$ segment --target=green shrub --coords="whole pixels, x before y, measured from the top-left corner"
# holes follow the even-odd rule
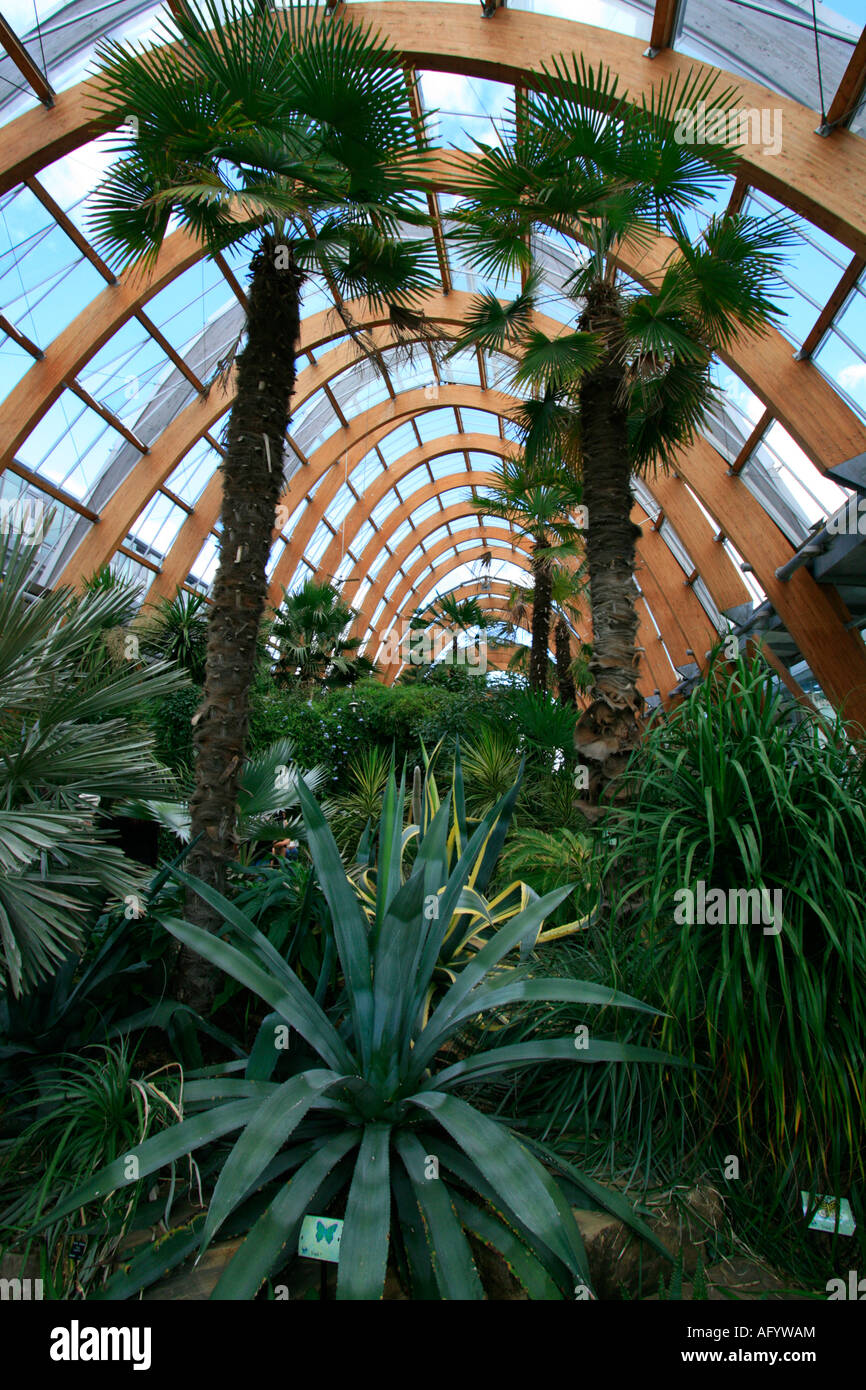
[[[41,1075],[19,1091],[15,1110],[31,1117],[24,1131],[5,1147],[0,1164],[0,1184],[5,1200],[0,1216],[0,1247],[9,1246],[30,1253],[32,1226],[46,1210],[73,1191],[103,1164],[114,1161],[122,1165],[130,1150],[180,1117],[181,1069],[176,1063],[147,1076],[139,1075],[126,1040],[100,1047],[80,1056],[62,1055],[50,1075]],[[76,1209],[79,1221],[50,1222],[44,1239],[35,1244],[41,1258],[41,1272],[55,1298],[67,1299],[100,1286],[112,1253],[147,1191],[143,1183],[129,1182],[87,1213],[83,1206]],[[71,1237],[89,1233],[83,1258],[73,1263],[68,1253]],[[95,1225],[82,1232],[86,1217],[96,1218]]]
[[[175,773],[183,775],[193,766],[194,755],[192,719],[202,700],[202,690],[196,686],[189,686],[147,703],[144,708],[144,719],[154,741],[154,751],[158,759]]]
[[[398,767],[405,758],[410,766],[422,762],[422,740],[431,721],[449,709],[452,697],[447,690],[429,686],[387,687],[375,680],[359,682],[354,688],[336,690],[307,697],[271,686],[254,691],[250,729],[251,746],[254,751],[279,737],[290,736],[295,747],[295,755],[302,768],[321,764],[328,770],[330,789],[335,791],[344,788],[348,759],[365,749],[378,747],[390,754],[393,746]]]

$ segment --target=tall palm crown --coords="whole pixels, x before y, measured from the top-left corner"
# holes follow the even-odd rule
[[[526,457],[504,459],[495,471],[495,481],[488,493],[474,503],[478,511],[504,518],[518,531],[530,538],[532,545],[530,560],[533,580],[532,637],[529,676],[531,688],[547,690],[548,646],[551,609],[551,595],[556,556],[575,555],[582,537],[576,514],[582,500],[582,487],[563,460],[537,452],[531,463]]]
[[[360,644],[360,639],[343,636],[347,627],[356,616],[354,610],[343,602],[336,588],[329,584],[318,584],[313,580],[307,580],[295,594],[285,593],[271,629],[271,636],[279,645],[281,651],[276,676],[283,681],[296,681],[304,687],[335,675],[349,676],[359,659],[352,655]]]
[[[578,455],[588,516],[586,544],[594,634],[592,703],[576,727],[577,752],[591,766],[590,801],[622,770],[639,733],[634,562],[637,529],[630,520],[632,471],[670,465],[693,437],[714,397],[711,373],[713,352],[731,346],[739,330],[761,330],[777,313],[773,298],[781,250],[791,234],[777,222],[740,215],[713,217],[695,242],[687,234],[685,219],[736,169],[736,152],[725,144],[680,144],[676,114],[704,102],[708,111],[728,111],[736,96],[702,75],[666,81],[639,105],[631,105],[610,71],[563,58],[543,71],[536,92],[521,95],[502,129],[499,147],[481,147],[464,184],[466,196],[455,217],[464,254],[477,269],[494,278],[523,274],[523,290],[505,305],[490,291],[477,299],[465,323],[460,343],[517,354],[514,385],[532,390],[535,398],[517,412],[527,459],[564,452]],[[564,288],[574,305],[574,328],[550,337],[535,325],[542,276],[532,249],[539,232],[552,232],[578,248],[577,266]],[[642,292],[620,270],[622,256],[637,261],[660,237],[668,252],[656,289]]]
[[[97,243],[114,263],[152,262],[175,219],[213,255],[238,242],[252,250],[245,344],[235,363],[236,394],[225,436],[220,562],[214,585],[202,706],[196,717],[196,787],[191,803],[193,845],[188,863],[199,879],[221,888],[235,847],[236,802],[249,716],[249,689],[267,586],[266,567],[283,480],[283,455],[300,333],[300,291],[305,276],[321,272],[360,349],[376,353],[352,325],[342,299],[365,295],[401,326],[420,292],[432,284],[435,253],[426,239],[400,236],[405,223],[421,226],[427,219],[406,189],[408,152],[423,146],[400,59],[366,29],[297,0],[276,12],[247,0],[185,0],[165,21],[159,49],[107,44],[101,48],[102,107],[106,121],[125,119],[117,161],[96,196],[92,225]],[[199,957],[185,953],[176,992],[196,1007],[206,1006],[215,978]],[[204,898],[191,893],[186,908],[193,921],[215,930],[219,919]]]
[[[577,704],[577,686],[573,667],[582,672],[586,652],[592,649],[580,641],[580,654],[573,659],[571,641],[575,631],[574,627],[584,616],[583,604],[587,583],[586,565],[584,560],[576,569],[554,562],[551,572],[550,597],[550,618],[554,626],[554,646],[557,692],[561,703],[572,706]],[[520,584],[510,585],[506,606],[511,630],[531,627],[535,592],[533,587]],[[526,648],[519,646],[509,662],[509,669],[523,669],[527,663]]]

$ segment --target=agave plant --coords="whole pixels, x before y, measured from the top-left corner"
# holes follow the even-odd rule
[[[502,1049],[493,1032],[474,1054],[456,1062],[440,1061],[443,1050],[466,1025],[516,1004],[543,1005],[558,1000],[648,1011],[637,999],[581,981],[536,979],[528,968],[502,978],[496,968],[521,941],[532,938],[568,889],[534,900],[497,929],[460,972],[428,1018],[424,1011],[432,977],[458,901],[485,862],[501,807],[484,820],[448,863],[449,800],[432,812],[409,878],[401,875],[402,817],[395,812],[401,798],[391,777],[380,834],[376,902],[372,920],[365,915],[320,808],[302,782],[299,792],[315,868],[330,908],[345,990],[337,1026],[245,914],[214,890],[197,882],[225,923],[219,938],[177,918],[163,919],[171,934],[253,991],[270,1006],[244,1071],[187,1081],[184,1122],[146,1141],[103,1169],[51,1213],[50,1222],[119,1188],[134,1156],[139,1180],[217,1139],[240,1132],[218,1175],[204,1223],[176,1240],[171,1259],[206,1248],[220,1231],[248,1229],[211,1295],[216,1299],[251,1299],[267,1278],[291,1261],[305,1215],[330,1213],[344,1218],[336,1297],[347,1301],[382,1298],[390,1250],[401,1279],[416,1298],[480,1299],[483,1288],[468,1237],[475,1234],[502,1255],[534,1299],[571,1297],[576,1283],[591,1286],[586,1256],[571,1204],[576,1194],[619,1215],[652,1239],[619,1193],[608,1192],[559,1158],[557,1179],[542,1162],[539,1149],[462,1097],[461,1089],[555,1057],[580,1065],[613,1061],[672,1062],[658,1051],[592,1041],[578,1049],[573,1035]],[[104,1291],[106,1297],[125,1297],[139,1290],[159,1259],[150,1250],[133,1259]],[[290,1048],[278,1043],[291,1030]]]
[[[386,752],[377,746],[371,746],[350,758],[347,769],[346,786],[332,796],[327,808],[335,838],[344,853],[355,849],[366,827],[377,822],[389,776],[390,761]]]
[[[141,616],[141,635],[146,647],[166,659],[175,661],[177,665],[187,671],[194,683],[201,684],[204,678],[207,641],[207,601],[204,595],[182,590],[178,585],[174,599],[162,597]]]
[[[412,823],[402,829],[403,781],[398,791],[392,776],[383,799],[382,818],[378,833],[378,859],[371,841],[362,842],[351,877],[355,880],[369,923],[374,930],[381,901],[380,877],[385,873],[396,875],[395,881],[408,881],[416,870],[410,853],[436,855],[438,873],[444,882],[454,874],[468,845],[478,844],[466,883],[455,898],[446,900],[451,918],[444,925],[436,962],[424,1005],[423,1018],[427,1016],[439,988],[446,987],[488,941],[492,932],[526,911],[539,897],[529,884],[516,879],[499,888],[491,899],[485,896],[507,837],[520,791],[523,767],[515,762],[516,778],[479,824],[489,826],[488,833],[478,842],[474,822],[467,817],[462,758],[458,746],[453,757],[451,786],[445,805],[444,840],[429,840],[443,808],[434,773],[439,744],[430,756],[423,750],[427,767],[420,787],[412,790]],[[524,960],[535,947],[580,931],[590,919],[565,921],[543,930],[541,921],[511,948]],[[393,843],[400,863],[383,864],[383,845]],[[573,885],[567,884],[557,903],[546,910],[547,917],[571,894]],[[445,910],[431,900],[424,909],[429,912]],[[514,968],[518,960],[498,967],[500,971]]]

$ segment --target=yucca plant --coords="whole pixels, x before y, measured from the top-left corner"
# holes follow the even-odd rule
[[[378,746],[370,746],[350,758],[347,766],[345,787],[331,797],[326,807],[335,838],[343,853],[354,852],[367,825],[378,823],[389,775],[390,761],[388,754]]]
[[[638,1000],[578,981],[537,979],[528,968],[503,978],[495,970],[519,943],[532,938],[568,888],[532,902],[492,934],[425,1019],[425,1001],[454,909],[490,844],[500,807],[483,820],[450,866],[446,850],[450,812],[448,800],[432,814],[408,880],[402,880],[400,796],[392,776],[380,836],[375,913],[366,918],[319,805],[302,784],[299,791],[314,864],[331,912],[346,994],[337,1027],[248,918],[215,890],[196,882],[225,923],[221,938],[168,916],[164,923],[172,934],[259,995],[274,1010],[264,1021],[243,1074],[211,1074],[185,1086],[185,1105],[200,1112],[132,1149],[141,1181],[178,1158],[228,1135],[241,1132],[220,1170],[204,1223],[176,1248],[202,1251],[246,1205],[252,1224],[213,1291],[214,1299],[248,1299],[293,1256],[304,1216],[327,1212],[344,1217],[336,1297],[347,1300],[382,1298],[390,1250],[399,1274],[415,1298],[480,1299],[484,1293],[468,1236],[475,1235],[501,1253],[534,1299],[571,1297],[576,1283],[591,1286],[586,1256],[570,1202],[600,1204],[652,1238],[618,1193],[607,1192],[560,1158],[555,1180],[533,1146],[461,1096],[461,1089],[545,1060],[566,1058],[574,1063],[671,1061],[655,1050],[594,1043],[578,1049],[573,1035],[509,1049],[483,1045],[471,1056],[450,1064],[439,1061],[443,1049],[465,1025],[522,1002],[538,1006],[556,1000],[647,1010]],[[50,1221],[115,1190],[124,1183],[125,1160],[112,1162],[52,1212]],[[153,1269],[152,1251],[126,1266],[104,1295],[125,1296],[142,1288],[141,1268]],[[282,1049],[277,1038],[290,1028],[291,1047]]]
[[[436,760],[441,748],[441,742],[429,756],[424,748],[425,770],[419,797],[413,792],[412,822],[402,827],[402,809],[405,798],[405,778],[397,791],[393,776],[386,789],[378,835],[378,858],[375,844],[360,845],[357,863],[352,875],[372,927],[381,908],[380,880],[383,873],[383,844],[399,843],[399,864],[388,863],[387,871],[406,881],[415,873],[410,853],[436,853],[443,881],[455,872],[468,843],[476,843],[475,822],[467,816],[463,764],[459,744],[454,753],[444,841],[431,846],[427,841],[443,807],[435,775]],[[489,809],[480,824],[490,828],[479,844],[464,888],[449,905],[451,916],[444,928],[424,1010],[431,1008],[437,989],[453,982],[457,974],[489,940],[491,933],[525,911],[539,897],[528,884],[516,879],[497,888],[493,897],[486,896],[511,825],[521,786],[523,766],[515,761],[516,777],[501,798]],[[514,945],[524,959],[534,947],[581,930],[586,922],[569,920],[543,930],[539,927]],[[429,901],[425,910],[440,912],[440,904]],[[569,896],[571,886],[567,885],[562,899]]]
[[[760,658],[715,663],[711,677],[677,707],[653,723],[629,770],[636,791],[633,806],[612,814],[605,827],[609,840],[608,878],[620,912],[629,907],[665,982],[663,1042],[712,1067],[712,1101],[706,1112],[723,1131],[733,1132],[743,1154],[768,1157],[777,1172],[795,1173],[801,1187],[823,1192],[845,1191],[845,1183],[862,1179],[866,1154],[862,1060],[866,985],[866,938],[862,926],[866,887],[866,802],[861,773],[862,750],[848,740],[843,725],[791,705]],[[700,882],[725,894],[725,912],[688,912],[682,890],[697,893]],[[732,892],[766,893],[774,912],[751,924]]]
[[[166,659],[171,660],[186,671],[195,683],[200,684],[204,681],[207,641],[207,603],[204,595],[185,591],[178,586],[174,599],[162,598],[142,613],[140,631],[145,648]]]
[[[462,762],[466,792],[466,807],[469,816],[482,817],[502,798],[517,778],[520,762],[513,738],[505,731],[488,725],[482,725],[472,740],[462,746]]]

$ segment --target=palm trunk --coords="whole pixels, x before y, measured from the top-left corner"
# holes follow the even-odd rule
[[[564,705],[576,707],[576,687],[571,671],[571,661],[570,630],[564,615],[560,613],[557,619],[554,630],[556,663],[559,700]]]
[[[552,597],[552,573],[549,561],[540,558],[538,552],[547,545],[546,537],[542,535],[534,537],[533,552],[531,563],[533,578],[533,606],[531,630],[531,647],[529,673],[529,688],[546,693],[549,658],[548,648]]]
[[[589,769],[588,803],[597,805],[612,779],[622,773],[639,738],[642,701],[636,686],[638,671],[636,593],[634,582],[635,546],[640,530],[632,523],[631,464],[625,384],[625,364],[621,339],[621,311],[616,289],[603,280],[590,287],[581,327],[601,334],[606,342],[606,351],[598,366],[584,377],[579,393],[584,465],[584,500],[588,513],[586,541],[593,633],[591,704],[579,720],[574,734],[578,756]]]
[[[190,806],[193,846],[187,862],[188,871],[219,891],[224,891],[227,866],[236,854],[236,807],[249,719],[249,689],[255,665],[258,634],[267,594],[266,568],[275,521],[275,512],[283,487],[283,450],[296,374],[295,357],[300,330],[300,274],[289,257],[277,256],[273,237],[265,235],[252,261],[246,343],[236,363],[237,395],[229,420],[226,457],[222,467],[222,536],[209,625],[203,702],[196,716],[195,741],[196,754],[195,787]],[[198,955],[184,948],[178,959],[174,981],[176,996],[200,1011],[211,1004],[219,975]],[[187,919],[211,932],[223,925],[220,915],[193,891],[187,892]]]

